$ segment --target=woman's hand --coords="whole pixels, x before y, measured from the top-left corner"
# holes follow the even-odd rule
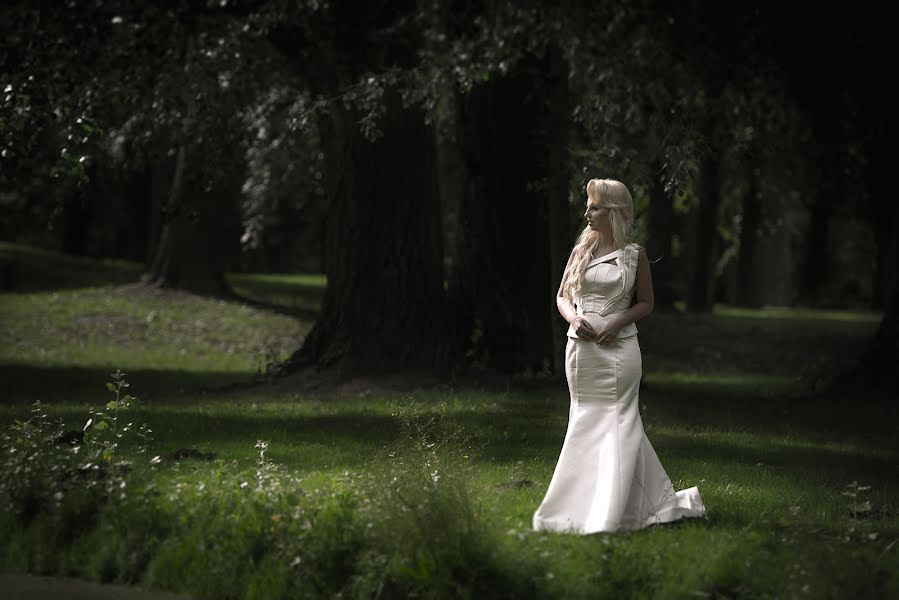
[[[597,333],[589,322],[584,318],[580,316],[575,316],[570,322],[577,336],[582,339],[589,341],[597,341]]]
[[[607,345],[611,343],[616,339],[618,334],[625,324],[623,320],[619,317],[614,317],[607,322],[601,331],[596,333],[596,341],[598,344]]]

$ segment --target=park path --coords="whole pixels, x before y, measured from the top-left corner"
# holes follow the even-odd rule
[[[140,587],[111,584],[103,584],[68,578],[2,572],[0,576],[0,596],[5,600],[191,600],[190,597],[167,592],[145,590]]]

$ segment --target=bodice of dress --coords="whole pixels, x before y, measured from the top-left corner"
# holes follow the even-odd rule
[[[585,318],[598,331],[616,314],[626,312],[630,307],[634,293],[639,249],[636,244],[629,244],[624,249],[619,249],[590,261],[584,274],[580,295],[575,301],[577,314]],[[635,323],[630,323],[621,329],[617,337],[622,338],[634,335],[638,332]],[[571,325],[567,333],[568,337],[579,339]],[[615,262],[605,262],[614,257]]]

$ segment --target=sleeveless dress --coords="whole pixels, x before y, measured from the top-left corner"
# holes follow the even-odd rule
[[[544,499],[533,515],[533,529],[582,534],[638,529],[687,517],[705,517],[706,511],[697,487],[676,491],[645,434],[639,410],[639,385],[642,374],[642,358],[635,323],[623,327],[612,344],[602,345],[578,338],[572,325],[568,330],[565,363],[570,399],[569,421],[559,459]],[[575,312],[588,320],[597,332],[613,315],[628,311],[633,297],[639,246],[631,244],[589,262]]]

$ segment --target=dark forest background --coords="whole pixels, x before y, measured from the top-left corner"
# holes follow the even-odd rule
[[[228,296],[227,272],[324,272],[329,283],[314,328],[291,359],[291,367],[312,366],[347,373],[448,369],[474,364],[503,373],[558,372],[565,326],[555,307],[555,291],[574,238],[583,225],[584,184],[595,176],[626,181],[635,198],[640,235],[652,261],[656,311],[710,312],[715,304],[883,310],[879,332],[851,378],[888,391],[899,352],[898,209],[889,184],[897,97],[881,66],[894,52],[890,21],[873,9],[752,3],[418,1],[43,1],[9,3],[1,10],[0,239],[81,255],[143,262],[145,284]],[[1,286],[13,290],[22,274],[9,261],[0,265]]]

